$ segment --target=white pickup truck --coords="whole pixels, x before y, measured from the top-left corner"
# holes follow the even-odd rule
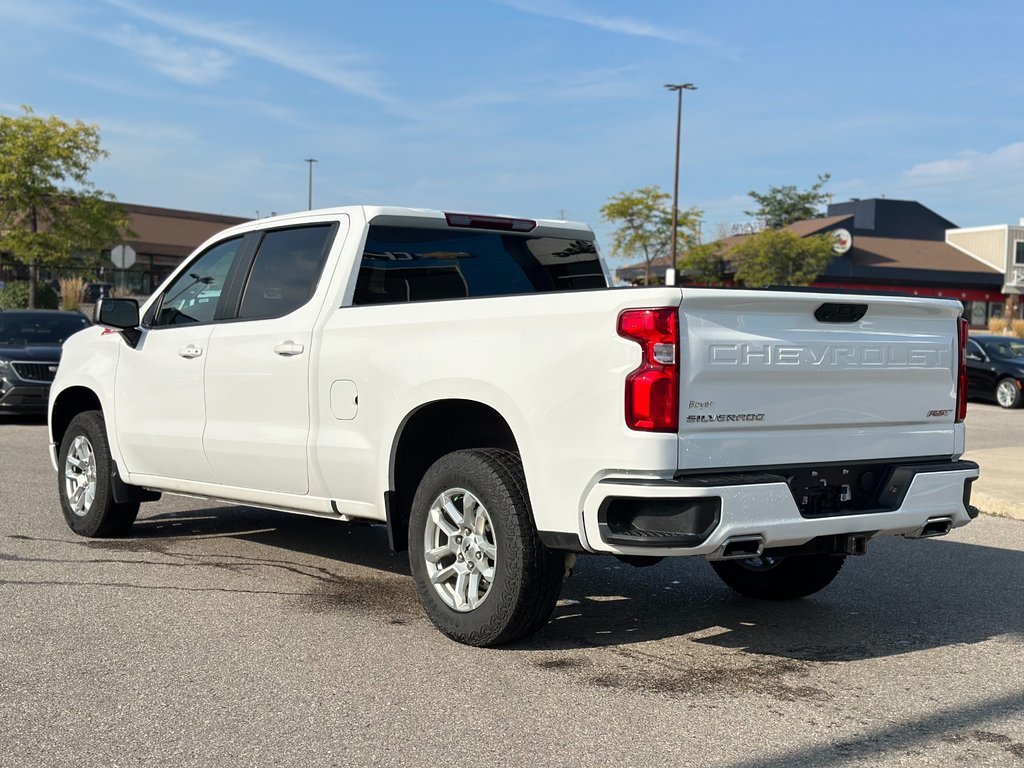
[[[546,623],[577,553],[608,554],[639,566],[672,556],[703,556],[729,586],[746,595],[778,600],[814,594],[835,578],[846,556],[864,554],[868,540],[885,534],[916,538],[944,534],[977,515],[969,500],[978,465],[960,459],[964,446],[966,328],[958,301],[820,292],[678,288],[610,289],[590,228],[580,224],[383,207],[353,206],[264,219],[226,230],[200,246],[141,308],[133,300],[102,300],[97,326],[69,338],[50,394],[49,439],[65,519],[76,534],[109,537],[127,533],[142,503],[169,491],[334,519],[384,522],[395,551],[409,550],[412,575],[428,616],[443,633],[466,644],[493,645],[524,637]]]

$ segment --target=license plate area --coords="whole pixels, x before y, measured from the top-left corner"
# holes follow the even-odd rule
[[[860,513],[880,510],[879,495],[891,472],[891,464],[873,464],[827,465],[816,467],[803,467],[792,470],[787,476],[787,482],[801,515],[807,518],[816,518]]]

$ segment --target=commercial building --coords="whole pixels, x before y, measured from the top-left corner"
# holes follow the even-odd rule
[[[965,230],[916,201],[875,198],[830,204],[824,217],[791,223],[786,229],[800,236],[827,235],[834,239],[836,256],[813,285],[824,288],[906,293],[910,295],[951,298],[964,302],[966,315],[974,326],[984,326],[990,317],[1003,316],[1007,295],[1024,287],[1024,227],[994,227]],[[735,269],[728,258],[731,250],[749,235],[738,235],[720,240],[724,277],[728,283]],[[618,279],[636,284],[642,281],[643,263],[616,270]],[[652,274],[664,279],[667,262],[652,266]],[[1012,311],[1018,317],[1021,309],[1015,304]],[[680,283],[688,282],[685,275],[680,275]]]
[[[110,249],[104,251],[102,265],[97,269],[83,270],[91,282],[113,285],[139,295],[148,295],[199,245],[217,232],[248,220],[244,218],[173,209],[122,203],[121,207],[126,213],[133,236],[120,243],[109,244],[111,249],[118,245],[129,245],[135,252],[135,262],[127,269],[117,269],[109,259]],[[0,280],[28,279],[28,268],[0,255]],[[73,266],[51,269],[41,268],[39,278],[45,281],[70,273],[79,272]]]
[[[135,235],[124,242],[136,251],[136,261],[128,270],[115,269],[112,264],[102,277],[106,281],[140,294],[151,294],[184,258],[203,242],[221,230],[249,220],[244,218],[131,204],[122,204]]]
[[[1002,293],[1009,308],[1007,312],[1009,316],[1017,318],[1022,316],[1022,309],[1019,297],[1024,291],[1024,218],[1016,225],[1001,225],[947,230],[946,235],[947,243],[1003,275]],[[988,317],[996,316],[1001,312],[998,306],[991,306]],[[977,317],[971,314],[972,325],[976,324]]]

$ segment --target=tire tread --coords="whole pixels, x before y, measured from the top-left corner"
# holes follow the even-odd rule
[[[102,412],[93,410],[80,413],[72,419],[61,442],[60,457],[58,473],[59,494],[65,519],[69,527],[79,535],[98,538],[110,538],[124,536],[134,523],[139,511],[139,502],[116,503],[113,499],[113,492],[111,476],[111,455]],[[63,466],[69,440],[80,433],[88,438],[92,446],[97,465],[97,487],[92,507],[87,515],[80,517],[71,512],[66,496],[64,483]]]
[[[487,598],[498,602],[486,606],[489,619],[474,627],[458,627],[459,621],[450,621],[450,609],[439,602],[430,585],[417,582],[426,612],[437,628],[453,639],[473,646],[494,646],[508,643],[534,633],[546,623],[558,599],[564,574],[564,555],[544,546],[537,534],[521,462],[517,453],[495,448],[458,450],[441,458],[428,470],[417,493],[414,508],[430,503],[428,488],[433,479],[452,469],[472,475],[494,498],[488,508],[492,515],[498,514],[498,508],[512,511],[507,520],[509,527],[504,538],[505,557],[522,565],[514,571],[506,571],[507,588],[500,591],[493,587]],[[414,560],[421,556],[417,535],[410,532],[410,557],[413,561],[413,572],[416,576],[420,565]]]
[[[745,596],[765,600],[792,600],[808,596],[825,588],[836,578],[845,561],[845,555],[804,555],[800,556],[788,556],[774,568],[761,572],[751,570],[732,560],[710,562],[720,579],[735,591]]]

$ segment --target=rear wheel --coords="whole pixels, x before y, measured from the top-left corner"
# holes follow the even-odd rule
[[[410,563],[418,593],[429,618],[444,634],[459,642],[477,646],[500,645],[533,633],[546,623],[557,601],[565,569],[564,554],[546,548],[536,533],[520,460],[516,454],[496,449],[454,451],[438,460],[425,474],[416,493],[411,511],[409,543]]]
[[[113,499],[112,479],[112,463],[102,414],[98,411],[88,411],[79,414],[72,419],[62,439],[59,455],[59,494],[63,513],[68,526],[77,534],[89,537],[113,537],[125,534],[134,522],[139,510],[139,502],[117,503]]]
[[[766,554],[759,557],[736,560],[712,561],[711,565],[722,580],[739,594],[754,598],[772,600],[785,600],[801,598],[816,593],[828,585],[838,574],[845,560],[845,555],[804,555],[796,556]]]
[[[1022,398],[1021,387],[1016,379],[1007,377],[1001,380],[998,384],[996,390],[996,400],[1001,407],[1009,409],[1016,408],[1021,405]]]

